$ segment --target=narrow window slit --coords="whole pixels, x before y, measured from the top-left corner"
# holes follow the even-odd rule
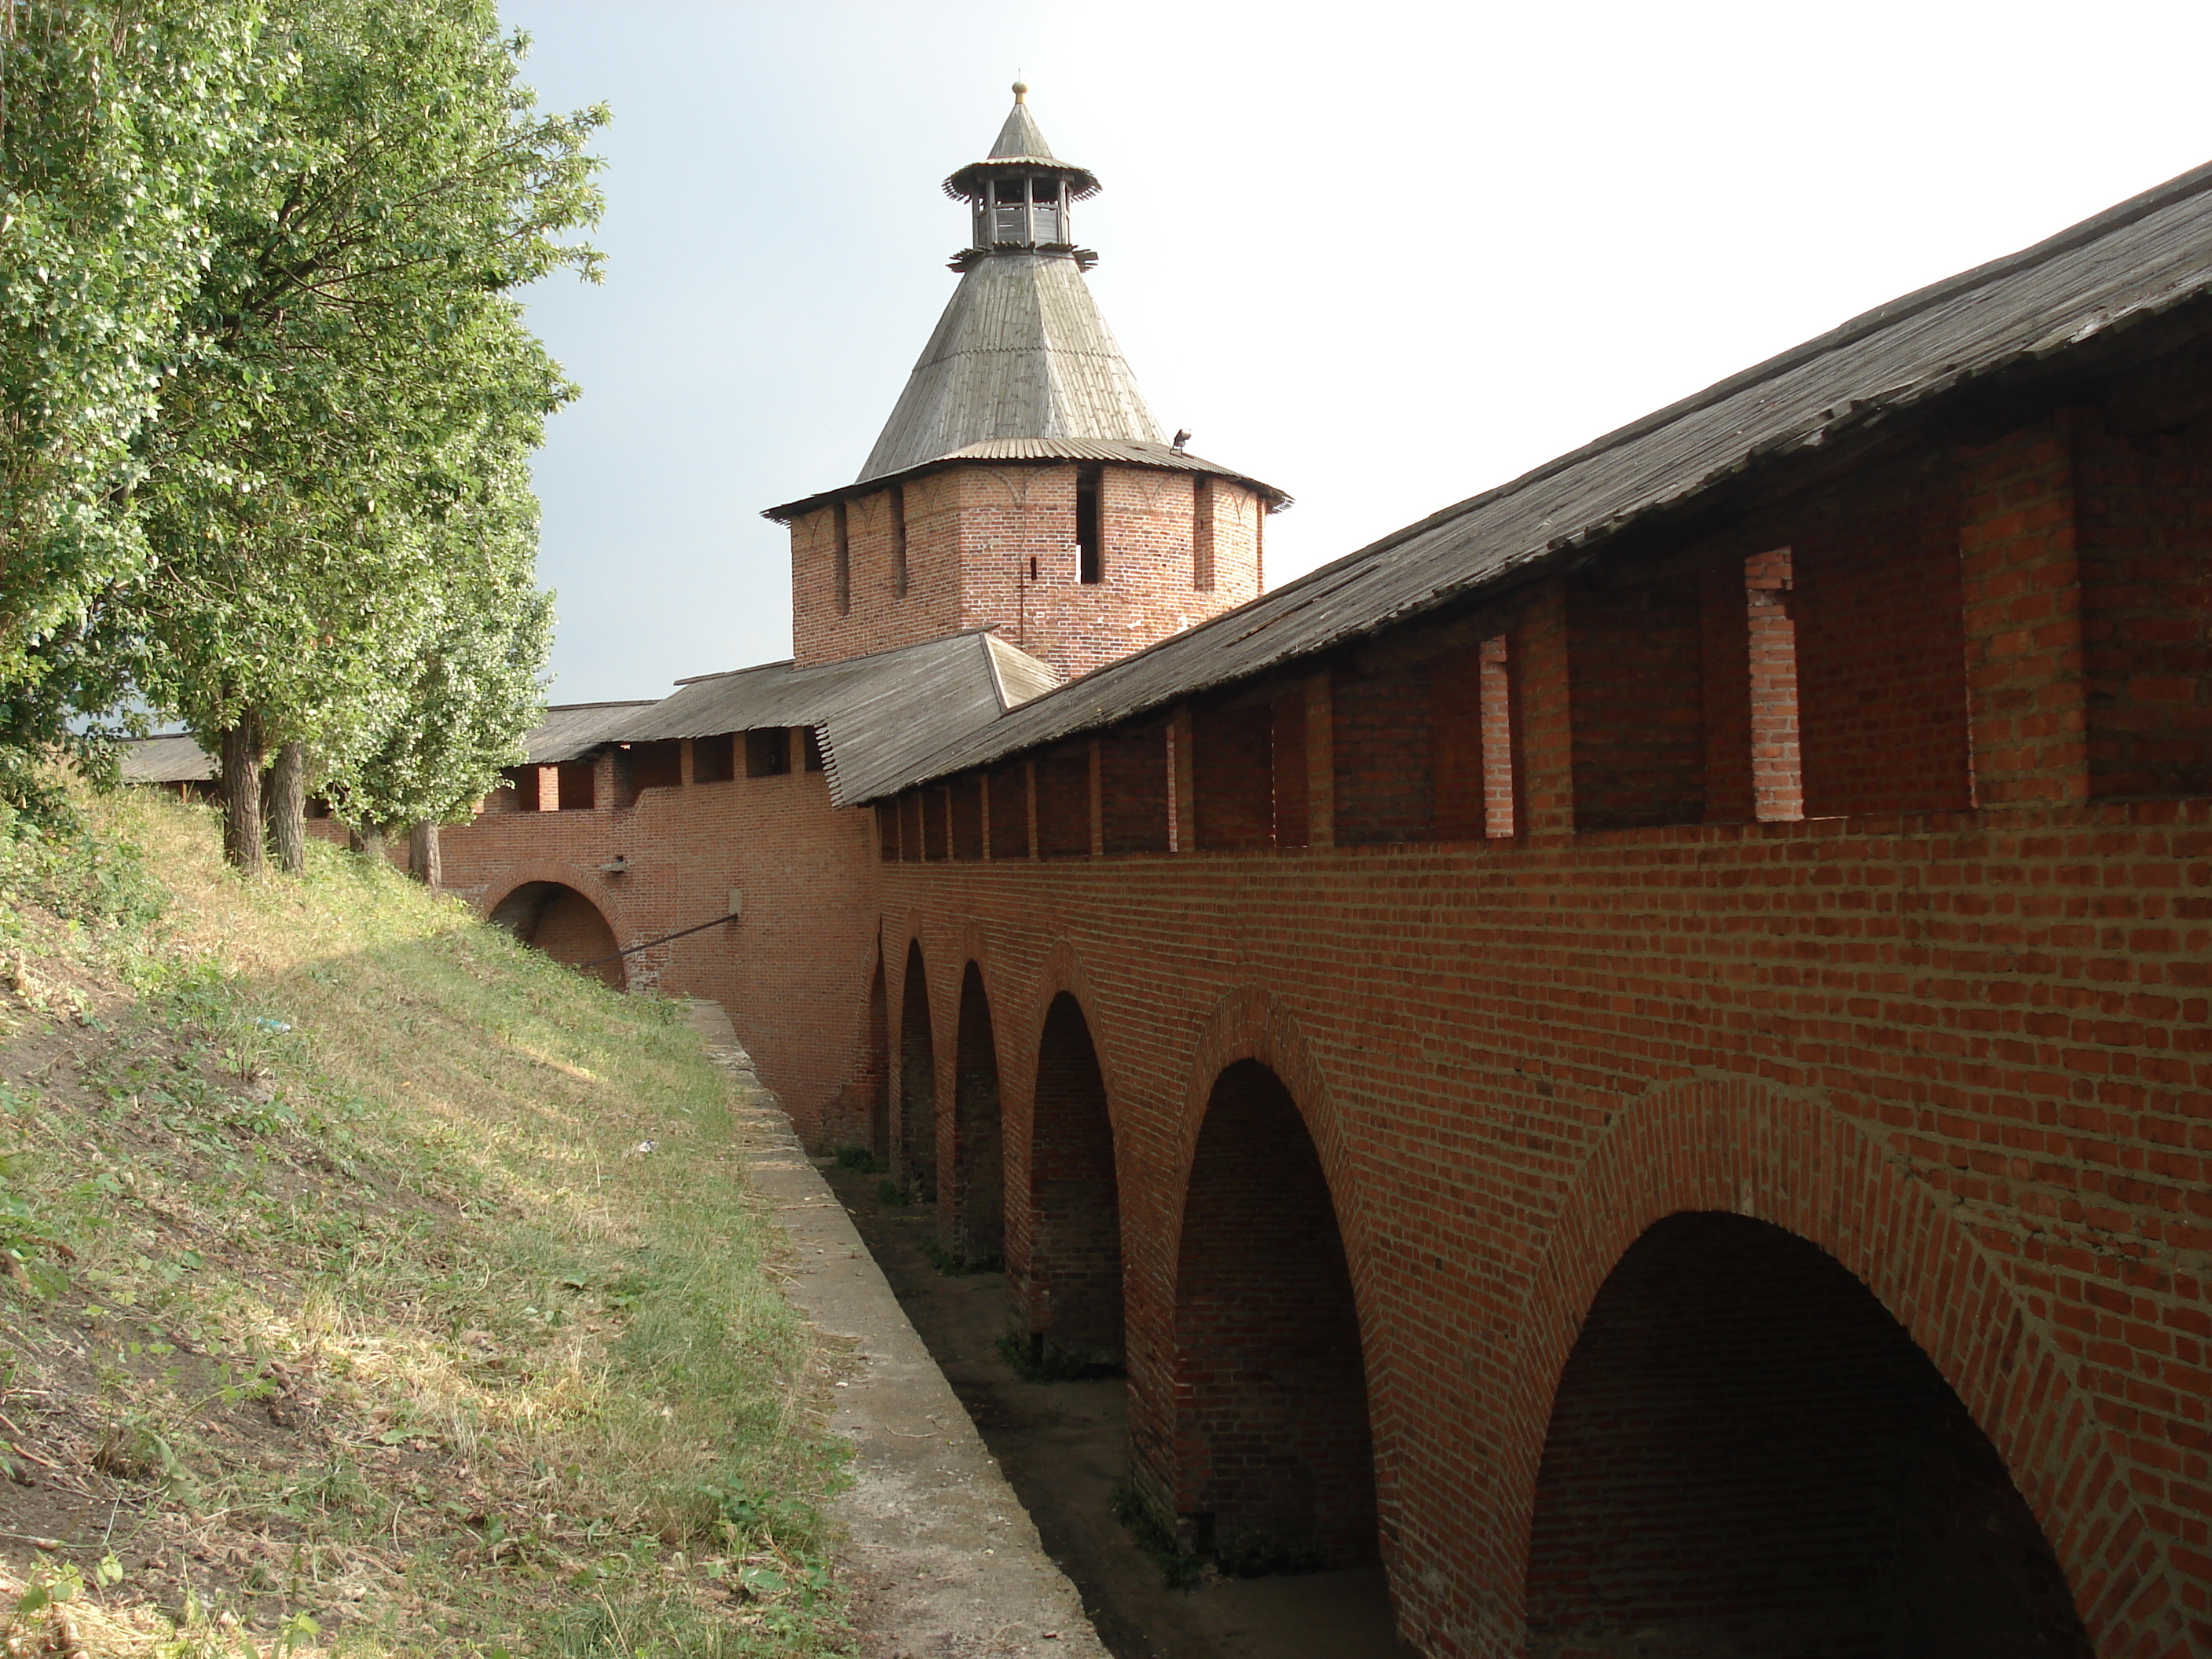
[[[833,509],[835,551],[834,556],[834,574],[836,606],[840,615],[849,614],[851,608],[851,561],[848,505],[839,501]]]
[[[1076,503],[1076,534],[1079,583],[1097,584],[1103,580],[1102,516],[1100,501],[1101,471],[1097,465],[1086,465],[1079,470]]]

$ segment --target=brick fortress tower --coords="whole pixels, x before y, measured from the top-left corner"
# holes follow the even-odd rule
[[[1261,589],[1264,517],[1288,503],[1281,491],[1166,443],[1084,280],[1097,256],[1073,241],[1072,208],[1100,188],[1091,173],[1053,156],[1016,82],[1015,104],[987,159],[961,168],[943,188],[970,208],[972,242],[950,262],[961,280],[856,483],[768,510],[792,531],[794,659],[803,668],[981,628],[1049,664],[1065,678],[1082,675],[1254,598]]]

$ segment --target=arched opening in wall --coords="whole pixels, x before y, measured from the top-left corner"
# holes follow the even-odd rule
[[[541,881],[522,884],[495,905],[486,919],[493,925],[505,928],[524,943],[562,963],[581,969],[618,990],[626,985],[623,960],[614,955],[620,949],[613,930],[598,908],[580,891],[559,883]]]
[[[862,1078],[871,1154],[880,1163],[888,1165],[891,1154],[888,1066],[888,1030],[886,991],[883,965],[879,956],[872,974],[868,995],[866,1049],[862,1064]]]
[[[933,1201],[936,1193],[935,1060],[927,980],[918,942],[910,942],[903,975],[900,1038],[900,1143],[895,1162],[903,1181],[917,1201]]]
[[[1729,1656],[1730,1659],[1875,1655],[1886,1659],[2087,1659],[2092,1650],[2053,1553],[1997,1453],[1932,1363],[1864,1284],[1819,1247],[1778,1227],[1729,1213],[1696,1212],[1669,1216],[1639,1237],[1601,1286],[1561,1376],[1538,1480],[1526,1605],[1530,1659],[1591,1656]]]
[[[1177,1528],[1191,1546],[1238,1574],[1362,1565],[1376,1560],[1376,1511],[1364,1363],[1352,1286],[1334,1206],[1317,1151],[1286,1088],[1268,1067],[1247,1060],[1225,1068],[1210,1094],[1186,1197],[1176,1275]]]
[[[999,1067],[992,1016],[978,966],[970,961],[963,972],[958,1018],[954,1100],[955,1174],[951,1214],[939,1216],[950,1249],[972,1268],[1000,1261],[1004,1252],[1004,1180]]]
[[[1121,1245],[1115,1146],[1103,1080],[1085,1017],[1075,998],[1062,992],[1048,1009],[1040,1048],[1033,1108],[1029,1188],[1030,1216],[1028,1259],[1021,1292],[1035,1359],[1052,1375],[1121,1366],[1125,1357]]]

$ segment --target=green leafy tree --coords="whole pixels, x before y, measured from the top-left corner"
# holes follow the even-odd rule
[[[0,799],[34,799],[33,762],[47,748],[72,741],[71,714],[113,704],[125,692],[120,659],[94,647],[99,603],[142,574],[147,556],[131,500],[143,468],[137,449],[167,376],[197,347],[179,313],[198,289],[212,240],[208,210],[218,178],[254,139],[260,114],[287,70],[282,54],[260,51],[261,6],[234,0],[11,0],[0,9]]]
[[[392,674],[380,714],[351,749],[325,757],[325,790],[348,821],[385,834],[402,825],[458,823],[500,781],[500,771],[525,759],[519,738],[544,714],[544,664],[553,625],[550,597],[535,583],[538,506],[528,483],[527,456],[540,437],[540,421],[518,407],[490,418],[460,473],[470,483],[434,527],[432,568],[437,573],[430,615],[416,652]]]
[[[531,653],[532,700],[544,651],[543,604],[513,605],[511,583],[466,568],[511,571],[517,544],[478,502],[512,497],[520,457],[571,389],[524,326],[512,289],[566,266],[594,276],[598,255],[563,237],[594,219],[600,204],[585,144],[605,112],[544,115],[516,76],[524,40],[499,35],[495,9],[483,0],[284,0],[263,39],[295,67],[257,142],[221,179],[213,209],[214,248],[184,325],[209,345],[163,385],[141,494],[153,568],[128,607],[137,680],[152,702],[173,709],[221,760],[228,854],[241,868],[258,869],[263,843],[260,778],[266,757],[295,744],[380,804],[421,791],[371,786],[366,761],[407,726],[410,696],[444,696],[422,670],[443,643],[505,628],[510,652]],[[465,624],[454,608],[496,596],[507,612]],[[477,778],[455,751],[454,793]],[[453,646],[454,664],[488,660]]]

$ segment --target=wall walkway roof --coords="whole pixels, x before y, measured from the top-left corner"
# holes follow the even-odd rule
[[[936,779],[1140,716],[1209,690],[1243,682],[1586,553],[1631,525],[1793,455],[1812,451],[2008,372],[2055,360],[2123,328],[2212,293],[2212,166],[2208,164],[2023,251],[1908,295],[1491,490],[1451,507],[1208,622],[1042,697],[953,744],[884,791]]]
[[[769,726],[812,726],[820,736],[832,803],[845,805],[878,791],[884,778],[898,776],[964,733],[1055,686],[1059,680],[1051,667],[988,633],[973,630],[836,663],[799,667],[787,660],[685,680],[665,699],[556,705],[523,741],[528,764],[546,765],[582,759],[609,744],[708,736]],[[121,775],[131,784],[209,781],[216,771],[209,757],[189,734],[175,733],[134,740],[125,746]]]

